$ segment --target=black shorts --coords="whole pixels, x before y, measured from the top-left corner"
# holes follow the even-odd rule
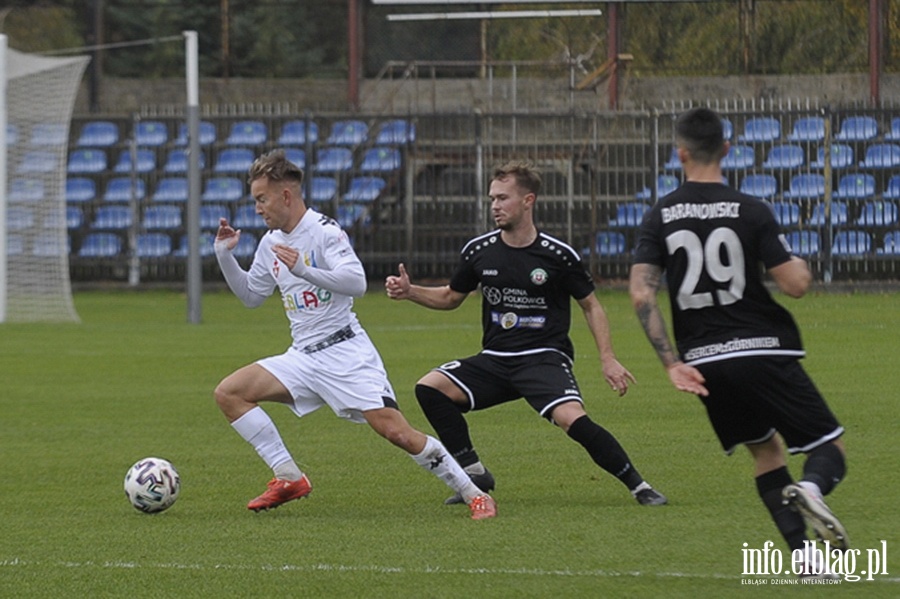
[[[584,403],[573,372],[571,358],[559,352],[550,350],[522,356],[497,356],[483,353],[467,358],[446,363],[434,369],[450,378],[468,397],[468,410],[481,410],[523,397],[542,416],[550,420],[553,409],[563,403],[574,401]]]
[[[807,452],[842,435],[843,429],[810,378],[797,359],[788,357],[755,357],[715,361],[696,366],[706,379],[709,395],[701,398],[706,407],[710,422],[724,449],[730,454],[738,444],[752,444],[768,441],[777,431],[784,439],[791,454]]]

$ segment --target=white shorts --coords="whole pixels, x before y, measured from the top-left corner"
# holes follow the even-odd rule
[[[294,401],[289,406],[299,418],[310,413],[327,404],[337,416],[359,423],[367,422],[361,413],[370,410],[396,406],[396,397],[388,379],[385,368],[376,348],[365,332],[357,329],[355,336],[312,353],[306,353],[292,347],[283,354],[261,359],[256,362],[276,377],[292,395]]]

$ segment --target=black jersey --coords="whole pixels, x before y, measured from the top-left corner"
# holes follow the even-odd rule
[[[457,292],[470,293],[481,284],[482,300],[483,347],[486,353],[520,354],[554,348],[574,359],[574,348],[569,336],[571,320],[571,298],[582,299],[594,292],[594,285],[577,252],[566,243],[540,232],[532,245],[520,248],[509,247],[501,239],[500,230],[472,238],[462,249],[460,263],[450,282],[450,287]]]
[[[772,268],[789,260],[791,255],[768,204],[718,183],[687,182],[661,200],[644,216],[633,258],[634,262],[654,264],[665,269],[670,298],[675,339],[683,361],[694,364],[721,359],[754,355],[803,355],[799,331],[790,313],[774,301],[763,283],[762,266]]]

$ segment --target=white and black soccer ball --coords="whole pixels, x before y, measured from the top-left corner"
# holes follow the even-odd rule
[[[164,511],[173,505],[177,499],[180,491],[180,478],[177,471],[169,461],[155,457],[147,457],[136,462],[128,471],[124,480],[124,488],[126,497],[135,508],[146,513],[156,513]]]

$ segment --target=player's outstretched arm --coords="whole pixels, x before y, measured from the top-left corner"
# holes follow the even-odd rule
[[[408,300],[429,308],[441,310],[450,310],[460,306],[468,295],[455,291],[448,285],[429,287],[413,285],[403,263],[398,266],[398,275],[389,275],[385,281],[385,289],[389,298],[397,300]]]

